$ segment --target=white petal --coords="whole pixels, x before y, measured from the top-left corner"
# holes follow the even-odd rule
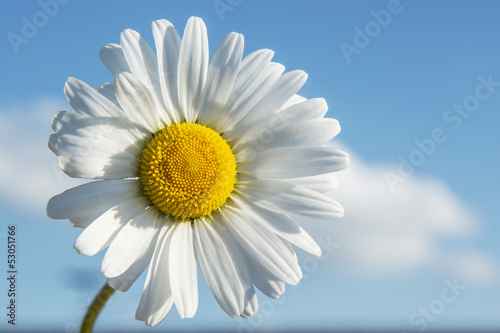
[[[286,68],[283,65],[275,63],[270,63],[265,69],[258,73],[258,76],[251,80],[247,80],[245,85],[237,90],[234,89],[226,105],[224,112],[221,112],[226,119],[221,120],[224,128],[231,128],[251,110],[269,91],[279,78]],[[238,137],[243,131],[235,131],[233,136]]]
[[[145,253],[149,251],[151,246],[154,246],[160,227],[165,221],[165,214],[160,212],[154,206],[140,213],[126,224],[117,235],[109,247],[102,261],[101,270],[104,275],[109,278],[116,277],[122,274]]]
[[[142,152],[137,151],[135,144],[131,145],[125,142],[117,140],[108,134],[96,137],[82,137],[66,134],[51,134],[49,138],[48,147],[58,156],[96,157],[113,159],[122,161],[131,165],[136,165],[138,157]]]
[[[125,272],[118,276],[112,278],[108,278],[107,281],[108,285],[115,289],[123,292],[127,291],[143,272],[150,263],[155,248],[151,247],[147,251],[132,264]]]
[[[65,93],[70,104],[75,111],[80,114],[96,118],[112,118],[118,122],[125,122],[124,125],[128,125],[128,122],[125,121],[126,117],[118,107],[105,97],[82,81],[75,78],[70,77],[65,84]]]
[[[138,139],[143,137],[137,128],[137,124],[133,123],[129,117],[117,106],[111,101],[85,83],[77,79],[69,77],[65,85],[65,93],[70,104],[77,114],[90,117],[97,119],[96,122],[104,124],[113,124],[114,127],[121,129],[128,129],[129,133],[129,136],[133,136]]]
[[[90,157],[73,157],[61,156],[58,158],[60,167],[68,176],[76,178],[99,179],[118,179],[139,177],[138,165],[132,165],[128,162],[117,159],[105,158],[98,157],[94,158]]]
[[[339,182],[337,178],[334,173],[324,174],[318,175],[299,178],[293,178],[288,180],[292,183],[318,192],[323,193],[331,191],[335,189],[339,186]]]
[[[279,128],[270,129],[262,132],[250,139],[239,149],[232,148],[240,159],[244,160],[258,152],[279,148],[299,146],[318,146],[327,142],[337,135],[340,131],[340,127],[337,120],[328,119],[318,119],[302,122],[294,122]]]
[[[281,237],[278,237],[288,249],[294,258],[297,262],[298,264],[298,258],[296,253],[293,247],[290,242],[286,240]]]
[[[232,222],[226,223],[226,227],[248,254],[271,274],[277,278],[285,282],[293,285],[297,284],[302,276],[300,268],[283,244],[276,235],[267,231],[259,225],[252,224],[248,221],[249,217],[248,212],[242,209],[236,209],[228,206],[221,214],[227,216],[227,220]]]
[[[94,255],[108,247],[121,229],[133,218],[143,211],[151,203],[144,197],[140,197],[125,201],[115,206],[100,216],[88,227],[82,232],[75,242],[74,247],[78,252],[80,254],[90,256]]]
[[[231,258],[223,241],[213,227],[203,219],[199,219],[194,222],[194,241],[196,257],[209,288],[211,292],[221,307],[230,317],[234,318],[239,316],[243,310],[244,290]]]
[[[111,208],[111,207],[107,206],[105,207],[99,207],[101,208],[95,210],[91,213],[87,212],[84,213],[88,214],[86,216],[69,218],[69,221],[74,224],[73,225],[74,227],[81,228],[85,228],[89,226],[92,222],[105,212]]]
[[[307,75],[304,71],[296,70],[283,74],[269,90],[266,94],[241,120],[236,123],[230,133],[232,136],[235,132],[241,132],[245,129],[249,129],[264,120],[269,118],[283,106],[287,100],[297,92],[307,80]]]
[[[156,106],[157,112],[163,116],[162,119],[167,120],[170,124],[170,120],[163,108],[163,100],[161,86],[159,80],[157,57],[154,51],[147,41],[137,32],[130,29],[126,29],[120,35],[120,40],[123,50],[124,55],[130,68],[131,72],[138,80],[144,84],[144,89],[148,90],[149,94],[154,101]]]
[[[180,51],[181,39],[177,31],[169,21],[165,20],[156,20],[158,21],[153,21],[151,25],[156,46],[158,63],[159,79],[166,109],[172,120],[176,122],[180,121],[178,114],[179,105],[177,83],[179,55]]]
[[[142,126],[151,133],[154,133],[162,127],[160,123],[157,104],[150,90],[136,77],[128,73],[123,73],[116,76],[114,85],[117,98],[125,113],[138,124]]]
[[[96,89],[97,91],[98,92],[109,100],[118,107],[120,107],[116,98],[116,96],[114,92],[114,88],[113,85],[107,82],[104,83]]]
[[[297,261],[297,256],[293,247],[290,242],[286,240],[281,237],[279,237],[280,239],[285,245],[295,258]]]
[[[244,57],[241,63],[231,94],[231,98],[237,97],[243,93],[248,85],[255,80],[260,73],[267,67],[274,55],[274,51],[267,49],[261,49],[251,53]]]
[[[311,236],[294,221],[286,215],[279,213],[260,207],[256,206],[249,202],[246,203],[241,200],[235,198],[234,200],[239,203],[238,204],[247,214],[248,219],[253,223],[258,224],[279,236],[285,240],[290,242],[308,252],[317,256],[321,256],[321,249],[317,243],[313,240]]]
[[[170,287],[169,264],[169,250],[173,232],[175,229],[173,222],[168,218],[168,222],[162,226],[148,272],[144,289],[139,305],[136,312],[136,319],[143,321],[148,325],[153,327],[157,325],[167,316],[171,309],[173,304],[173,299]]]
[[[302,96],[295,94],[279,109],[281,110],[287,108],[296,104],[301,103],[307,100],[307,99]]]
[[[228,250],[244,290],[243,310],[240,316],[246,318],[250,317],[258,311],[258,300],[252,282],[251,270],[253,270],[258,266],[252,258],[243,253],[243,250],[230,231],[226,226],[232,221],[226,221],[226,218],[219,212],[213,212],[212,217],[217,227],[217,231]]]
[[[158,73],[157,60],[156,56],[153,50],[146,40],[137,32],[130,29],[125,29],[120,35],[120,41],[123,51],[124,56],[130,68],[132,74],[137,77],[143,82],[152,84],[158,82],[157,77]]]
[[[261,266],[254,258],[243,250],[238,242],[229,231],[224,229],[225,223],[222,222],[216,223],[218,232],[226,245],[236,267],[245,292],[244,297],[244,308],[241,314],[242,317],[247,318],[255,314],[258,308],[258,303],[252,283],[268,297],[277,298],[284,292],[284,283],[278,279],[266,269]],[[213,216],[215,221],[218,221],[222,218],[220,214],[214,212]]]
[[[110,180],[103,180],[88,183],[72,188],[50,199],[47,205],[47,215],[54,219],[64,219],[81,218],[93,214],[97,211],[106,211],[110,208],[120,203],[141,195],[140,183],[138,181]]]
[[[55,114],[52,123],[52,129],[58,134],[68,134],[91,139],[95,141],[95,138],[103,138],[112,139],[116,141],[123,142],[123,144],[136,145],[136,152],[142,152],[143,146],[144,136],[136,129],[136,125],[127,120],[123,122],[117,122],[112,118],[94,118],[78,114],[74,112],[60,111]]]
[[[265,295],[273,299],[277,299],[283,294],[285,290],[285,286],[284,282],[275,278],[265,278],[259,271],[254,271],[252,275],[253,282],[258,289]]]
[[[244,43],[244,39],[242,35],[233,32],[227,35],[220,43],[214,53],[209,63],[207,83],[205,97],[202,108],[199,115],[199,121],[203,124],[221,132],[220,124],[217,120],[220,112],[223,108],[232,90],[240,65],[243,52]]]
[[[328,147],[292,147],[290,148],[280,148],[256,153],[250,156],[248,150],[244,154],[245,159],[237,155],[241,161],[238,170],[239,173],[255,176],[258,178],[278,179],[295,178],[304,177],[333,172],[341,170],[349,166],[349,160],[348,156],[345,152]]]
[[[241,317],[245,318],[249,318],[255,314],[258,310],[259,304],[258,306],[258,301],[257,296],[253,287],[246,289],[245,296],[245,304],[244,309],[241,315]]]
[[[126,60],[121,46],[116,44],[106,44],[99,52],[99,56],[101,60],[111,73],[114,76],[122,72],[130,72],[129,66]]]
[[[193,317],[196,312],[198,305],[197,267],[194,252],[191,222],[178,222],[174,231],[169,252],[170,287],[177,310],[181,318],[188,318]]]
[[[209,59],[208,39],[206,26],[201,18],[191,17],[188,21],[185,29],[180,50],[178,74],[178,88],[180,108],[185,121],[190,122],[194,122],[202,102],[206,83]]]
[[[339,203],[328,196],[317,192],[285,181],[273,180],[256,180],[247,182],[240,182],[237,191],[241,196],[261,207],[281,212],[282,213],[322,219],[328,219],[339,218],[343,216],[343,208]]]
[[[284,66],[277,64],[269,64],[274,54],[273,50],[264,49],[252,52],[243,58],[232,89],[223,109],[222,108],[218,118],[219,127],[224,131],[229,128],[246,114],[260,99],[274,83],[284,71]]]
[[[314,98],[291,106],[275,114],[264,121],[260,126],[256,126],[246,131],[235,140],[233,147],[237,147],[237,146],[262,135],[273,137],[277,135],[282,135],[283,130],[288,126],[298,124],[312,120],[321,119],[326,114],[328,107],[325,100],[321,98]]]

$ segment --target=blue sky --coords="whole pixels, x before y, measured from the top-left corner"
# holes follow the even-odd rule
[[[297,287],[289,287],[281,300],[269,302],[261,296],[261,313],[252,320],[232,320],[223,313],[202,283],[198,313],[193,320],[180,320],[174,310],[158,329],[150,329],[133,319],[144,281],[143,276],[127,294],[115,294],[97,323],[99,331],[127,329],[139,331],[218,329],[245,332],[297,329],[391,329],[408,331],[467,328],[476,329],[500,329],[500,283],[498,277],[500,262],[498,199],[500,195],[498,148],[500,113],[500,3],[496,1],[254,1],[246,0],[194,1],[73,1],[52,1],[3,2],[0,7],[0,52],[1,56],[0,105],[0,209],[0,238],[3,257],[6,225],[18,225],[18,325],[13,329],[2,318],[0,330],[43,329],[54,332],[72,332],[83,316],[82,310],[104,282],[99,270],[102,254],[91,258],[77,255],[72,246],[80,231],[72,228],[70,222],[49,220],[43,208],[50,197],[78,183],[57,171],[47,144],[53,112],[69,108],[62,90],[69,75],[80,79],[95,87],[114,80],[99,59],[98,50],[107,43],[119,43],[119,33],[126,28],[137,30],[152,44],[150,22],[161,17],[171,21],[181,33],[188,18],[194,15],[206,20],[211,52],[224,35],[234,30],[245,35],[245,54],[262,47],[275,50],[274,61],[284,64],[288,70],[303,69],[310,77],[300,93],[306,97],[324,97],[330,106],[328,116],[339,119],[343,132],[332,142],[352,154],[352,167],[341,174],[341,187],[330,194],[344,204],[347,213],[343,220],[326,222],[302,221],[315,238],[338,245],[338,249],[325,245],[323,259],[313,259],[299,250],[299,259],[307,276]],[[435,307],[433,319],[424,319],[419,308]],[[454,294],[448,285],[456,282],[468,288]],[[23,27],[34,20],[40,24],[35,32]],[[9,301],[2,290],[1,307]],[[442,294],[457,297],[445,303]],[[45,6],[52,16],[39,14]],[[5,280],[0,288],[8,289]]]

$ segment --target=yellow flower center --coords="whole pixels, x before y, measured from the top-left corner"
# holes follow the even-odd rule
[[[142,181],[142,192],[149,197],[153,204],[165,213],[180,219],[186,219],[206,216],[224,204],[233,190],[236,179],[236,163],[235,158],[229,146],[221,136],[210,128],[196,124],[183,123],[170,125],[155,135],[147,145],[141,157],[140,177]]]

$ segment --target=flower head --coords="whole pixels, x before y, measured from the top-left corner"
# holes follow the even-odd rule
[[[264,48],[243,57],[243,35],[231,32],[220,43],[210,60],[206,28],[202,19],[193,17],[188,20],[182,40],[170,21],[161,20],[151,23],[157,52],[135,31],[125,29],[120,36],[120,45],[108,44],[101,49],[100,57],[114,77],[114,84],[105,83],[96,90],[74,78],[68,79],[65,89],[68,100],[75,112],[57,112],[52,125],[55,133],[50,136],[49,147],[58,157],[60,167],[68,176],[97,180],[68,190],[50,200],[47,207],[48,216],[58,219],[69,219],[76,227],[85,228],[73,246],[82,255],[92,255],[107,249],[102,264],[102,271],[111,287],[125,292],[149,265],[145,286],[135,317],[153,327],[163,320],[174,304],[182,318],[194,316],[198,305],[197,262],[213,295],[224,311],[232,317],[250,317],[257,311],[258,305],[254,286],[270,297],[277,298],[285,291],[284,283],[297,284],[302,275],[291,243],[315,255],[321,255],[320,247],[290,216],[325,219],[342,217],[343,209],[338,203],[323,193],[336,187],[337,181],[333,173],[348,166],[348,155],[341,151],[321,146],[340,132],[337,120],[323,118],[328,106],[322,98],[306,99],[296,94],[308,77],[303,71],[284,72],[283,65],[272,62],[273,52]]]

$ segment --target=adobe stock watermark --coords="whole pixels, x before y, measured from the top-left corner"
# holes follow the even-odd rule
[[[266,299],[259,303],[259,309],[253,316],[243,321],[240,321],[237,329],[237,333],[252,333],[264,324],[265,320],[273,315],[277,306],[284,304],[287,299],[287,295],[299,288],[300,284],[292,287],[279,298],[274,300]],[[340,246],[340,244],[334,242],[333,243],[329,235],[326,239],[320,238],[315,239],[318,244],[321,248],[323,253],[322,257],[309,256],[300,261],[300,265],[302,269],[303,275],[301,282],[307,280],[310,276],[310,274],[316,271],[319,267],[319,263],[325,261],[330,258],[333,254]]]
[[[54,18],[58,13],[60,9],[60,5],[64,5],[70,2],[72,0],[39,0],[37,3],[40,9],[32,15],[28,17],[24,16],[21,19],[22,24],[19,33],[10,32],[6,35],[15,53],[19,53],[21,45],[30,43],[28,42],[36,37],[40,30],[48,24],[51,18]]]
[[[422,332],[426,331],[430,323],[434,322],[446,309],[450,305],[456,301],[469,286],[460,283],[456,277],[452,282],[447,279],[443,281],[445,286],[441,291],[439,296],[433,299],[425,306],[420,307],[409,316],[408,323],[412,326],[416,328],[418,332]],[[400,332],[404,333],[408,332]]]
[[[398,158],[399,163],[396,172],[387,171],[384,175],[387,184],[392,192],[396,192],[396,184],[404,183],[406,179],[412,176],[416,169],[424,164],[428,158],[434,154],[437,150],[439,145],[441,145],[449,139],[445,128],[439,127],[433,129],[428,137],[414,140],[415,148],[406,155],[399,155]],[[449,125],[452,130],[457,130],[461,127],[464,120],[468,118],[479,109],[481,103],[490,98],[500,86],[500,81],[493,81],[492,73],[485,77],[481,75],[477,79],[479,83],[475,87],[474,92],[464,98],[461,103],[455,103],[449,108],[445,110],[442,117],[444,122]]]
[[[352,44],[342,41],[339,45],[341,51],[348,64],[351,63],[354,54],[360,54],[362,50],[366,48],[371,42],[375,38],[391,23],[394,16],[400,14],[403,10],[403,6],[399,0],[389,0],[386,6],[386,9],[377,10],[370,10],[370,16],[374,19],[369,21],[361,28],[358,26],[354,26],[354,35]]]
[[[220,20],[223,21],[225,13],[230,12],[231,12],[244,1],[242,0],[213,0],[212,4]]]

